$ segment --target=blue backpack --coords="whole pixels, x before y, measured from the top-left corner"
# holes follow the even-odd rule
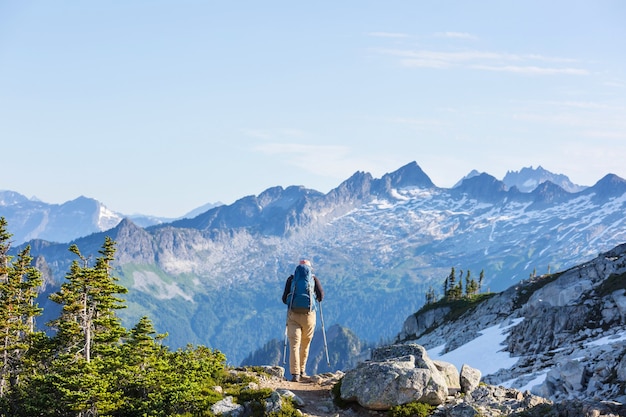
[[[315,310],[315,302],[314,280],[311,268],[307,265],[301,264],[296,267],[291,285],[291,290],[288,299],[288,304],[291,310],[298,312],[309,312]]]

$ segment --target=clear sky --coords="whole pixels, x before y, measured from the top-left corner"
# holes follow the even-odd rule
[[[508,172],[531,166],[567,175],[575,184],[592,185],[609,172],[626,179],[626,0],[368,1],[201,1],[175,0],[0,1],[0,190],[10,190],[51,203],[62,203],[82,195],[99,200],[109,208],[122,213],[177,217],[209,202],[229,203],[273,186],[301,185],[326,193],[359,170],[379,177],[415,160],[438,187],[450,187],[473,169],[501,178]]]

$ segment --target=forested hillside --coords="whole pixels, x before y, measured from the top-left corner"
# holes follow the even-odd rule
[[[138,416],[173,416],[210,415],[210,407],[225,395],[214,387],[221,385],[237,386],[225,370],[226,357],[219,351],[202,346],[190,346],[172,351],[162,344],[167,335],[157,334],[150,319],[144,316],[130,329],[123,328],[116,312],[125,307],[123,295],[127,291],[112,274],[111,264],[114,260],[115,242],[106,238],[95,259],[84,256],[75,244],[69,248],[75,257],[59,290],[49,297],[62,308],[59,316],[50,322],[51,336],[35,328],[34,321],[43,311],[34,301],[42,284],[41,273],[34,265],[29,246],[25,247],[16,257],[8,256],[10,237],[5,218],[0,218],[0,330],[2,334],[0,378],[0,416]],[[239,395],[239,389],[231,387],[230,395]]]

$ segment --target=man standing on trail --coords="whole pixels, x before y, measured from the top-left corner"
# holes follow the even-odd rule
[[[305,370],[308,357],[310,344],[315,331],[316,319],[315,300],[322,302],[324,294],[320,281],[313,274],[311,262],[306,259],[301,259],[293,275],[288,276],[281,301],[288,306],[287,319],[287,330],[290,346],[290,370],[293,382],[299,382],[302,377],[306,376]]]

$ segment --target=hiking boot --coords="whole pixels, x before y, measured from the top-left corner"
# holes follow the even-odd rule
[[[293,375],[291,381],[292,382],[300,382],[300,375]]]

